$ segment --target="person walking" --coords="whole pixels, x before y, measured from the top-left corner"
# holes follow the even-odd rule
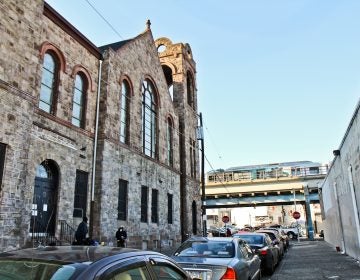
[[[75,233],[75,238],[77,246],[78,245],[85,245],[86,240],[86,236],[88,232],[88,228],[87,223],[88,219],[85,215],[85,217],[83,217],[83,221],[79,224],[77,229]]]
[[[116,233],[117,246],[120,247],[125,247],[125,242],[127,238],[127,232],[124,230],[123,226],[120,226]]]

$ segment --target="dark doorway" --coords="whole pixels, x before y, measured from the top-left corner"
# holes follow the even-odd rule
[[[54,161],[46,160],[37,167],[35,180],[34,187],[34,191],[32,209],[32,213],[30,225],[30,232],[34,234],[35,233],[45,233],[49,234],[53,236],[55,233],[55,228],[57,209],[57,195],[59,175],[57,166]]]
[[[88,183],[88,173],[80,170],[76,170],[76,181],[75,186],[74,203],[74,207],[73,216],[82,218],[86,215],[87,205]]]
[[[197,208],[196,203],[194,200],[192,203],[192,230],[194,235],[198,234],[197,233]]]

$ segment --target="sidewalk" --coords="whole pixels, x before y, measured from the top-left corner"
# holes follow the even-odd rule
[[[295,241],[291,242],[291,246],[281,262],[272,276],[266,276],[262,279],[275,280],[303,280],[314,279],[319,280],[323,279],[346,280],[360,280],[360,265],[358,261],[346,255],[341,254],[324,241],[320,240],[312,241],[304,240],[299,242]]]

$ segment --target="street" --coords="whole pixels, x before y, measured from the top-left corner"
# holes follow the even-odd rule
[[[358,261],[344,254],[344,255],[338,252],[323,240],[310,241],[305,240],[303,241],[292,241],[291,246],[272,276],[264,275],[261,279],[272,280],[300,280],[315,279],[360,280],[360,265]]]

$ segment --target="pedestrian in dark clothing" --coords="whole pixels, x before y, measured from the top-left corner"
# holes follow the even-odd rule
[[[87,222],[88,221],[87,217],[83,217],[83,221],[79,224],[77,229],[75,233],[76,244],[79,245],[85,245],[86,241],[86,234],[88,233],[88,229]]]
[[[125,242],[127,238],[127,233],[121,225],[116,233],[117,245],[119,247],[125,247]]]

